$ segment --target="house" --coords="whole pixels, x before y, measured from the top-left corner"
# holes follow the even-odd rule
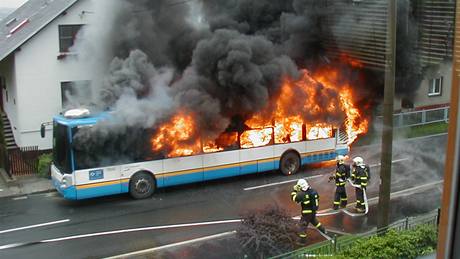
[[[395,111],[415,110],[426,109],[448,105],[450,101],[450,95],[452,71],[451,67],[455,6],[456,2],[451,0],[412,0],[408,1],[398,1],[398,27],[403,28],[398,35],[397,44],[405,44],[404,38],[412,37],[413,41],[405,51],[412,51],[418,54],[420,63],[424,70],[424,78],[418,86],[410,86],[411,89],[418,89],[415,94],[411,93],[406,96],[395,97],[394,106]],[[385,68],[385,63],[387,32],[387,16],[388,0],[365,0],[359,1],[339,0],[324,3],[330,12],[327,17],[328,23],[332,24],[331,39],[325,42],[326,54],[331,57],[337,57],[344,53],[348,56],[358,60],[367,68],[383,72]],[[414,17],[414,21],[409,22],[409,14]]]
[[[0,22],[0,108],[4,114],[5,135],[10,147],[39,146],[40,149],[51,149],[52,140],[51,127],[47,126],[46,138],[42,139],[40,135],[40,123],[51,121],[53,116],[61,112],[66,99],[65,91],[72,91],[73,82],[81,82],[86,80],[85,72],[77,68],[77,61],[65,57],[76,54],[68,51],[73,44],[75,37],[81,26],[88,23],[88,16],[92,15],[91,1],[81,0],[30,0]],[[11,126],[11,132],[7,131]]]

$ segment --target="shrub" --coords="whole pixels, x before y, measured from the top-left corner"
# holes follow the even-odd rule
[[[388,231],[384,236],[374,236],[370,238],[361,239],[355,242],[353,246],[339,253],[337,257],[346,258],[415,258],[421,255],[431,254],[436,249],[437,239],[437,234],[435,226],[422,225],[412,230],[397,232],[393,230]]]
[[[281,254],[298,248],[298,239],[297,235],[298,229],[298,222],[294,220],[282,210],[277,207],[272,207],[261,211],[253,211],[243,216],[243,221],[237,233],[238,237],[242,246],[243,250],[249,258],[265,258]]]
[[[50,170],[50,168],[52,160],[52,153],[47,153],[49,154],[43,154],[39,156],[38,169],[38,174],[40,177],[49,178],[51,173]]]

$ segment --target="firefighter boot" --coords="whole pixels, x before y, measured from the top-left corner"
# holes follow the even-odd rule
[[[298,237],[299,237],[297,244],[300,246],[304,246],[308,243],[307,234],[305,233],[298,233]]]
[[[346,208],[347,204],[347,198],[341,198],[341,202],[340,207],[342,208]]]
[[[339,202],[334,201],[333,208],[333,210],[338,210],[339,208]]]

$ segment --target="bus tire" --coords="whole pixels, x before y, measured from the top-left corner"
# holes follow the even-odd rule
[[[300,165],[300,159],[299,155],[296,152],[292,151],[291,152],[285,153],[282,157],[280,161],[280,170],[283,174],[288,176],[289,175],[295,174],[299,171]]]
[[[132,176],[129,183],[129,192],[131,196],[135,199],[144,199],[149,197],[152,196],[155,190],[155,183],[154,179],[152,175],[146,172],[139,172]]]

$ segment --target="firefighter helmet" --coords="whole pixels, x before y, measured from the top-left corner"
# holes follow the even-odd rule
[[[336,161],[340,164],[344,164],[345,160],[345,156],[341,155],[339,155],[336,157]]]
[[[300,186],[301,190],[303,191],[307,191],[310,187],[308,183],[305,179],[300,179],[297,181],[297,185]]]
[[[353,160],[353,163],[357,166],[363,165],[364,163],[364,162],[363,158],[358,156],[359,157],[355,157]]]

